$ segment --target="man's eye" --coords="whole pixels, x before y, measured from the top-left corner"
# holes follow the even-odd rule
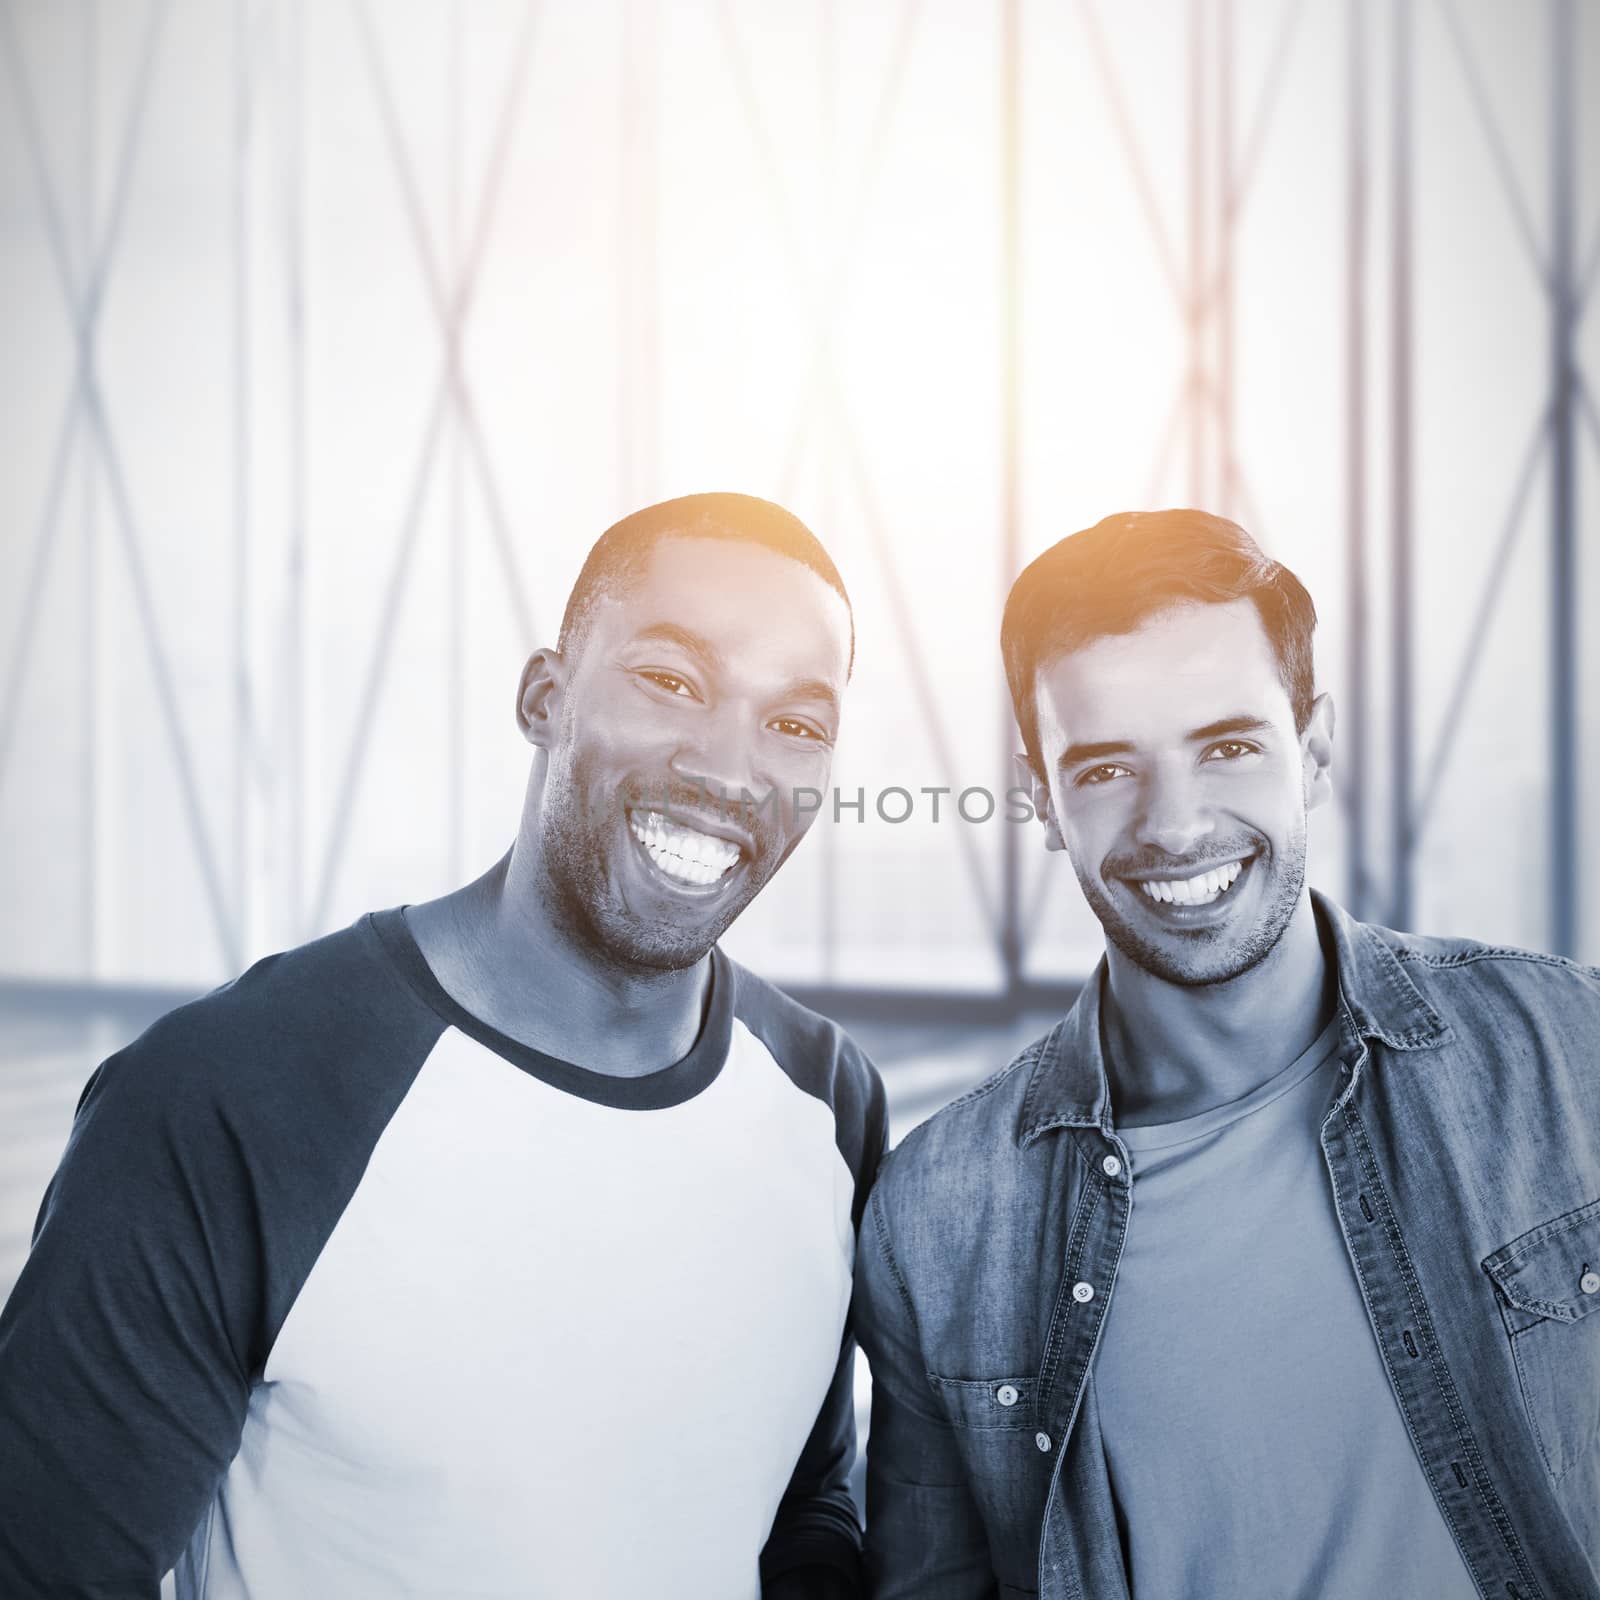
[[[1129,769],[1118,764],[1103,764],[1084,770],[1074,781],[1075,787],[1092,786],[1100,785],[1120,777],[1129,775]]]
[[[792,718],[785,717],[772,720],[769,726],[785,735],[815,742],[827,743],[826,736],[813,726]]]
[[[1251,754],[1258,753],[1258,747],[1246,741],[1226,740],[1209,747],[1202,759],[1209,761],[1218,760],[1225,761],[1232,761]]]
[[[639,675],[658,687],[674,695],[687,698],[694,698],[694,691],[687,681],[673,673],[657,669],[641,669]]]

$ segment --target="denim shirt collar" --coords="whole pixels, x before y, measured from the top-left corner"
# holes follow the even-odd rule
[[[1312,904],[1335,960],[1343,1032],[1347,1043],[1363,1050],[1365,1040],[1375,1039],[1393,1050],[1427,1049],[1449,1040],[1450,1031],[1381,936],[1316,890],[1311,891]],[[1101,1045],[1101,1009],[1107,962],[1103,956],[1071,1010],[1047,1035],[1040,1048],[1020,1113],[1018,1140],[1025,1147],[1046,1132],[1073,1127],[1095,1127],[1107,1135],[1113,1132],[1110,1087]]]

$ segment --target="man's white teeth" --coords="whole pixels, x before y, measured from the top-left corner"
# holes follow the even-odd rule
[[[1169,880],[1141,880],[1140,887],[1151,899],[1182,905],[1199,905],[1213,901],[1229,888],[1238,877],[1244,865],[1243,860],[1237,860],[1190,878]]]
[[[630,813],[630,827],[652,860],[664,873],[686,884],[705,885],[715,882],[727,873],[739,860],[740,850],[736,845],[711,835],[668,823],[661,813],[651,812],[643,815]]]

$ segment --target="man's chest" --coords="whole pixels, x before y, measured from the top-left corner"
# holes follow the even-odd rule
[[[548,1593],[640,1593],[645,1573],[681,1557],[692,1590],[739,1592],[834,1374],[850,1291],[852,1178],[834,1146],[831,1118],[785,1097],[782,1084],[732,1059],[708,1090],[679,1106],[643,1114],[587,1103],[446,1041],[391,1120],[283,1324],[253,1398],[239,1453],[221,1489],[230,1564],[243,1573],[274,1573],[286,1592],[350,1592],[351,1573],[395,1573],[390,1592],[458,1584],[462,1563],[521,1594],[535,1572]],[[617,1517],[634,1530],[617,1544]]]

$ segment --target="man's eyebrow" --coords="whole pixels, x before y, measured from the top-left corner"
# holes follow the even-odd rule
[[[643,628],[633,635],[630,643],[664,642],[674,644],[695,657],[711,671],[719,671],[723,664],[721,654],[713,643],[682,625],[669,622],[661,622]],[[840,701],[838,691],[830,682],[819,678],[804,678],[788,684],[777,698],[781,700],[819,700],[837,711]]]
[[[1111,755],[1131,753],[1134,747],[1129,741],[1080,742],[1069,745],[1062,755],[1058,764],[1063,769],[1088,761],[1095,760]]]
[[[823,702],[836,711],[839,705],[839,695],[833,684],[821,679],[803,679],[792,683],[776,698],[783,701],[800,700]]]
[[[1234,734],[1269,730],[1273,726],[1268,720],[1248,714],[1239,714],[1217,720],[1190,731],[1186,737],[1189,742],[1200,742]]]
[[[669,622],[662,622],[645,627],[633,635],[629,643],[662,642],[675,644],[698,659],[707,667],[714,670],[721,666],[721,656],[714,644],[682,625]]]
[[[1219,719],[1190,731],[1185,737],[1187,742],[1201,742],[1234,734],[1271,730],[1272,724],[1267,720],[1251,714],[1242,713]],[[1065,750],[1058,764],[1063,769],[1114,755],[1134,753],[1135,745],[1125,740],[1074,743]]]

